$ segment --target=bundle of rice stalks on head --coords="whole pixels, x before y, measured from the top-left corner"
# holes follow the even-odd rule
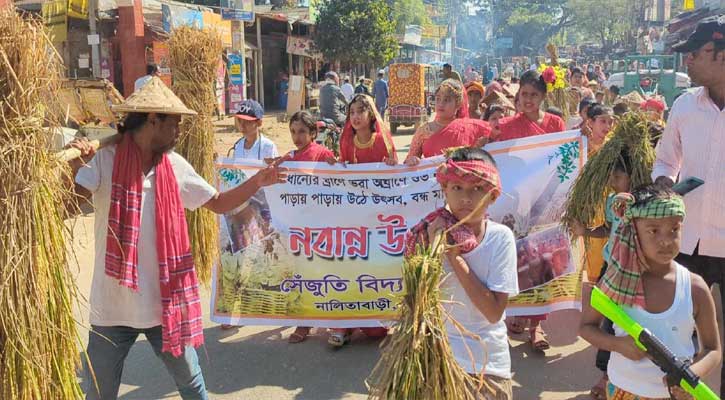
[[[0,170],[0,302],[0,399],[73,399],[82,397],[75,370],[79,365],[79,339],[73,314],[73,307],[78,295],[68,261],[64,220],[68,216],[65,205],[72,195],[69,188],[68,166],[49,152],[53,134],[50,128],[58,128],[58,116],[52,114],[49,102],[56,98],[60,86],[61,62],[45,32],[41,21],[26,20],[19,16],[12,7],[0,7]]]
[[[196,116],[186,117],[182,120],[180,140],[176,150],[189,162],[200,175],[209,182],[215,183],[213,114],[217,106],[215,83],[222,50],[222,44],[217,31],[208,29],[202,30],[190,27],[180,27],[175,30],[168,41],[170,65],[172,70],[174,92],[189,108],[197,112]],[[211,277],[211,270],[218,258],[218,234],[217,217],[211,211],[202,208],[186,214],[193,254],[199,280],[208,285]]]
[[[562,222],[567,228],[571,228],[574,222],[579,222],[585,225],[591,224],[597,217],[603,215],[607,195],[611,190],[608,186],[608,180],[616,164],[622,156],[623,151],[627,153],[632,171],[628,171],[631,179],[630,189],[651,183],[651,173],[655,158],[655,152],[652,144],[651,131],[651,124],[643,114],[631,112],[624,115],[617,123],[615,130],[601,148],[592,158],[588,160],[573,186],[568,197]]]
[[[381,358],[366,382],[370,391],[369,400],[394,400],[422,399],[429,400],[467,400],[482,399],[481,389],[486,385],[483,380],[468,374],[459,364],[452,352],[446,330],[446,321],[450,321],[462,335],[480,339],[469,332],[449,315],[442,304],[440,285],[446,274],[442,263],[443,243],[443,234],[434,239],[429,247],[417,246],[414,254],[405,257],[402,270],[404,285],[406,292],[399,300],[400,317],[394,327],[394,332],[383,341]],[[489,203],[486,197],[479,206]],[[448,231],[465,222],[460,222]]]
[[[562,111],[564,121],[567,121],[570,115],[571,107],[572,97],[568,90],[568,86],[566,80],[566,69],[560,66],[558,59],[558,50],[556,46],[550,43],[545,47],[550,54],[551,62],[550,66],[542,64],[539,68],[539,72],[543,73],[547,68],[551,68],[554,72],[556,77],[556,81],[552,83],[547,83],[547,95],[544,102],[544,108],[555,107]]]

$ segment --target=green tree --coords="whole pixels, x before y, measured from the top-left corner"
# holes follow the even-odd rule
[[[630,0],[608,0],[605,6],[592,6],[591,0],[568,0],[568,8],[572,11],[574,23],[574,30],[580,33],[579,37],[587,38],[591,41],[595,41],[601,46],[603,54],[608,54],[615,46],[632,41],[631,34],[635,26],[640,10],[634,9]]]
[[[494,36],[512,36],[514,43],[514,53],[528,55],[535,53],[544,54],[544,47],[552,37],[556,35],[563,29],[573,24],[573,15],[571,10],[567,5],[567,0],[475,0],[482,6],[489,10],[493,15],[493,21],[498,22],[494,29]]]
[[[431,22],[426,10],[423,0],[385,0],[392,11],[392,19],[396,24],[396,33],[404,33],[406,25],[417,25],[422,26],[430,24]]]
[[[386,0],[326,0],[319,3],[319,12],[314,39],[317,47],[328,60],[335,60],[348,64],[367,64],[384,65],[394,57],[398,49],[398,44],[395,35],[395,22],[390,19],[391,11]]]

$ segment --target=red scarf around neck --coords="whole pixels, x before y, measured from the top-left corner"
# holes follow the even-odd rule
[[[165,153],[155,168],[155,217],[156,233],[155,244],[157,248],[162,306],[162,351],[171,353],[175,357],[182,355],[186,345],[197,347],[203,343],[202,317],[198,283],[191,251],[184,209],[175,175],[168,157]],[[108,226],[105,262],[105,274],[118,280],[121,285],[138,290],[138,242],[141,225],[141,205],[144,175],[142,170],[140,149],[128,133],[116,149],[113,168],[111,200],[108,218]]]

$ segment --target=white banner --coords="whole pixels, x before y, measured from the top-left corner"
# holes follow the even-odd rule
[[[287,183],[268,187],[243,207],[221,218],[221,263],[215,271],[211,318],[219,323],[327,327],[362,327],[379,326],[396,317],[396,304],[403,291],[401,275],[402,255],[406,230],[435,209],[446,204],[433,174],[442,157],[425,160],[415,167],[369,164],[329,166],[323,163],[285,163],[290,172]],[[519,281],[522,294],[510,300],[508,315],[530,315],[579,306],[580,258],[570,245],[568,237],[558,226],[566,195],[584,162],[585,142],[578,132],[571,131],[491,144],[485,148],[494,156],[501,174],[504,193],[489,210],[490,218],[509,226],[516,234],[519,257]],[[218,163],[221,190],[237,185],[264,167],[259,161],[227,160]]]

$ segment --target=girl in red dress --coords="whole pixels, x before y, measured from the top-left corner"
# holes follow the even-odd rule
[[[293,142],[297,149],[291,151],[281,158],[274,160],[275,164],[285,161],[299,161],[326,162],[333,165],[336,161],[334,153],[325,147],[316,143],[315,140],[318,132],[315,119],[308,111],[299,111],[291,116],[289,126]],[[294,332],[288,339],[288,343],[299,343],[304,341],[307,337],[311,329],[310,327],[297,327]]]
[[[397,165],[397,156],[390,133],[383,125],[383,121],[376,109],[373,98],[365,94],[358,94],[350,101],[347,118],[340,141],[340,161],[353,164],[364,163],[384,162],[389,165]],[[335,347],[340,347],[349,342],[352,334],[356,330],[352,328],[331,328],[328,343]],[[360,328],[365,335],[372,338],[379,338],[387,335],[387,329],[383,327]]]
[[[289,127],[293,142],[297,149],[291,151],[282,158],[283,161],[297,161],[326,162],[334,164],[336,160],[333,152],[327,148],[315,142],[318,131],[315,119],[308,111],[297,111],[290,119]]]
[[[412,140],[409,152],[405,160],[405,164],[410,166],[417,165],[421,159],[441,155],[450,147],[471,146],[483,146],[490,135],[491,130],[487,122],[476,119],[470,119],[466,92],[459,80],[447,79],[440,84],[435,93],[435,119],[418,128]]]
[[[497,141],[501,141],[527,137],[549,133],[560,132],[567,130],[564,121],[559,117],[541,110],[541,106],[547,94],[546,84],[541,76],[538,72],[530,70],[523,74],[520,80],[520,88],[517,95],[518,99],[518,112],[515,116],[503,118],[499,121],[499,133],[495,139]]]
[[[397,155],[390,132],[383,124],[383,120],[377,111],[372,97],[362,93],[354,96],[348,107],[347,120],[340,139],[340,161],[353,164],[364,163],[384,162],[389,165],[397,165]]]

